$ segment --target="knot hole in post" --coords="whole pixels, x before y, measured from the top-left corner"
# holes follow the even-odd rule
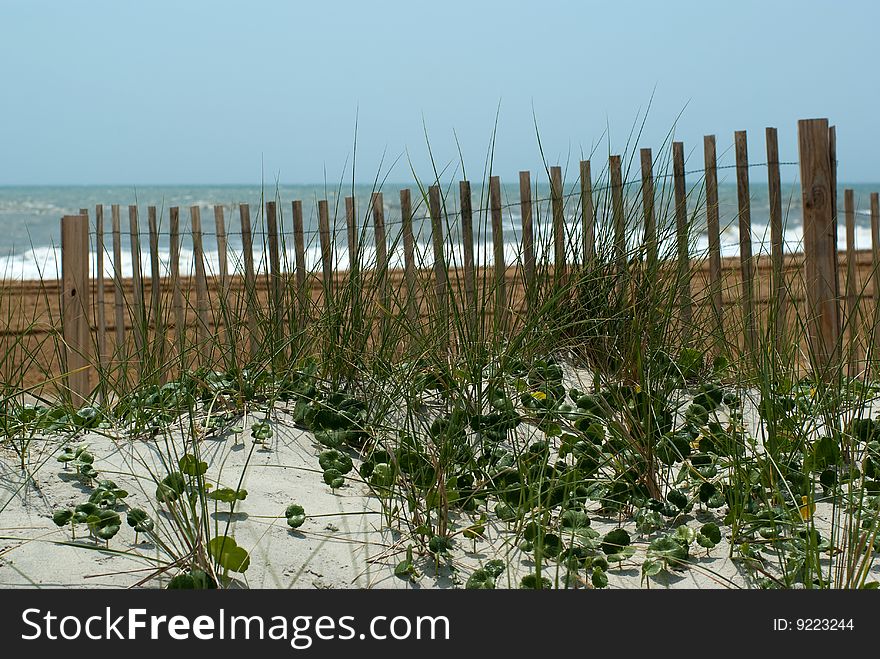
[[[826,194],[823,186],[817,184],[812,187],[810,194],[809,206],[814,209],[823,209],[826,205]]]

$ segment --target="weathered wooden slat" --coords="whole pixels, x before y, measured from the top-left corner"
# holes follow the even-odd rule
[[[125,332],[125,309],[123,285],[122,270],[121,227],[121,216],[119,204],[112,204],[111,209],[111,225],[113,249],[114,289],[115,328],[116,344],[115,350],[117,353],[124,348]]]
[[[745,353],[753,354],[757,346],[756,324],[754,306],[754,289],[755,267],[752,250],[749,172],[746,131],[735,131],[735,142],[739,228],[739,240],[742,295],[741,299]]]
[[[161,279],[159,253],[159,236],[156,206],[148,206],[148,225],[151,273],[150,290],[151,298],[149,324],[154,329],[156,342],[164,342],[163,320],[161,316]]]
[[[193,253],[195,276],[198,348],[198,353],[201,360],[200,366],[208,366],[212,353],[210,344],[211,340],[211,331],[209,325],[209,306],[208,291],[204,255],[200,210],[199,206],[191,206],[190,210],[191,218],[191,229],[193,245]]]
[[[593,259],[595,252],[595,210],[592,190],[591,167],[590,160],[580,161],[580,187],[582,222],[582,239],[583,243],[582,256],[584,265],[588,265]]]
[[[219,308],[215,314],[215,318],[223,323],[224,327],[225,345],[230,348],[233,346],[232,326],[230,326],[231,314],[229,307],[229,286],[230,282],[228,268],[228,245],[223,205],[214,205],[215,234],[217,247],[218,259],[219,291]]]
[[[376,192],[371,195],[371,203],[375,236],[377,283],[381,305],[384,313],[389,313],[388,261],[383,196],[381,192]]]
[[[782,192],[781,188],[777,128],[767,127],[766,133],[769,209],[771,249],[771,292],[774,308],[772,313],[774,342],[777,353],[781,354],[785,347],[785,335],[788,319],[788,297],[784,269],[784,243],[782,205]]]
[[[218,272],[220,283],[220,289],[224,296],[224,305],[226,301],[225,297],[228,291],[229,280],[228,263],[228,243],[225,225],[225,220],[224,209],[222,205],[215,205],[213,209],[214,215],[216,239],[218,254]]]
[[[691,273],[690,268],[689,243],[690,233],[689,228],[684,151],[684,146],[682,142],[673,142],[673,177],[675,201],[677,264],[677,280],[679,287],[678,295],[682,336],[682,340],[685,345],[689,342],[692,331],[693,317],[690,284]]]
[[[351,196],[346,196],[345,201],[346,221],[348,245],[349,265],[349,269],[352,273],[356,273],[359,269],[359,257],[357,217],[356,204],[355,198]]]
[[[321,256],[323,271],[324,298],[325,306],[329,311],[332,305],[333,260],[332,259],[332,244],[330,235],[328,202],[321,199],[318,203],[319,227],[319,236],[321,248]]]
[[[872,343],[873,357],[872,362],[880,361],[880,269],[880,233],[880,193],[874,192],[870,194],[870,213],[872,244],[872,260],[871,277],[874,307],[874,312],[872,325],[873,329]]]
[[[405,279],[407,290],[407,316],[410,323],[415,323],[418,313],[418,302],[416,295],[415,247],[412,225],[412,216],[411,193],[410,189],[400,189],[400,197],[401,217],[404,252]]]
[[[104,277],[104,206],[99,204],[95,206],[96,229],[96,313],[97,335],[97,356],[102,372],[106,370],[108,357],[106,332],[107,328],[105,302]]]
[[[832,138],[827,119],[812,119],[798,121],[798,139],[803,204],[805,283],[808,302],[808,337],[815,367],[821,377],[830,378],[839,359],[839,341],[840,333],[836,231],[836,203],[834,163]]]
[[[305,242],[302,200],[294,200],[292,204],[292,209],[294,232],[297,296],[299,309],[298,318],[298,327],[305,328],[309,316],[310,302],[310,291],[307,285],[308,274],[306,269],[305,252]]]
[[[504,248],[502,205],[500,177],[493,175],[490,179],[489,192],[494,254],[495,300],[493,315],[497,331],[503,331],[507,325],[507,312],[509,306],[506,287],[506,266]],[[554,263],[554,271],[561,277],[560,262]],[[562,257],[564,261],[564,241]]]
[[[655,209],[655,198],[653,168],[653,158],[651,149],[643,148],[640,152],[642,184],[642,201],[644,222],[646,257],[646,263],[648,270],[652,272],[656,270],[658,261],[658,248]]]
[[[138,207],[134,205],[129,205],[129,221],[133,278],[133,301],[132,320],[136,350],[138,354],[142,354],[146,344],[147,316],[145,304],[142,267],[138,215]]]
[[[446,261],[444,248],[445,240],[445,234],[443,229],[442,200],[439,186],[430,186],[429,191],[429,211],[432,229],[432,240],[434,260],[435,298],[437,317],[441,323],[439,341],[444,347],[448,347],[448,301],[447,292],[448,286]]]
[[[851,379],[856,376],[858,369],[859,351],[860,318],[856,276],[855,215],[855,208],[854,191],[847,188],[844,192],[844,207],[846,230],[846,245],[847,265],[845,287],[846,285],[846,297],[845,301],[847,334],[848,345],[846,352],[848,363],[848,375]]]
[[[531,177],[529,171],[519,171],[520,206],[522,223],[522,236],[524,279],[526,290],[527,307],[531,313],[535,310],[536,300],[536,259],[534,243],[534,231],[532,209]]]
[[[66,389],[65,396],[74,405],[78,407],[86,403],[90,396],[90,368],[88,356],[92,351],[88,310],[89,304],[89,236],[88,217],[84,215],[69,215],[61,218],[62,286],[62,326],[65,349],[64,380]]]
[[[276,202],[270,201],[265,203],[267,237],[269,252],[269,274],[273,333],[272,344],[273,355],[279,354],[283,340],[283,314],[279,232]]]
[[[178,355],[181,369],[185,369],[186,329],[186,318],[180,273],[180,218],[179,207],[170,207],[169,215],[170,266],[172,293],[172,304],[174,317]]]
[[[476,277],[474,251],[473,222],[473,213],[470,181],[464,180],[459,183],[460,208],[462,236],[465,300],[467,316],[472,331],[476,326],[477,311],[476,290]]]
[[[626,262],[626,235],[621,161],[620,155],[610,155],[609,164],[612,198],[612,221],[614,236],[614,258],[618,269],[624,269]]]
[[[165,353],[165,324],[162,315],[160,263],[159,254],[159,233],[156,206],[148,206],[148,223],[150,258],[151,273],[150,280],[150,312],[144,337],[149,339],[152,328],[151,348],[158,367],[157,377],[161,385],[167,381],[168,373],[164,367]]]
[[[253,238],[251,218],[248,204],[239,204],[239,214],[243,253],[242,257],[243,262],[244,292],[246,303],[246,320],[250,341],[250,359],[255,359],[260,350],[261,339],[258,326],[257,317],[256,279],[254,266],[253,249]]]
[[[554,251],[554,278],[558,283],[564,279],[566,271],[566,240],[562,172],[561,167],[553,165],[550,169],[551,197],[551,204],[553,227]]]
[[[717,341],[722,341],[724,336],[722,294],[720,224],[718,194],[716,143],[714,135],[706,135],[704,139],[704,155],[706,199],[706,208],[709,260],[709,287],[710,303],[716,323]]]

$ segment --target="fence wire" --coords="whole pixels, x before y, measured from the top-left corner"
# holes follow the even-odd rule
[[[782,161],[775,163],[764,162],[753,163],[743,166],[735,164],[716,166],[714,171],[763,167],[773,164],[781,167],[799,165],[798,161]],[[531,203],[541,205],[560,200],[564,203],[571,198],[582,197],[581,190],[544,197],[539,196],[530,199]],[[498,210],[502,212],[522,206],[522,201],[515,201],[495,206],[481,206],[471,209],[472,215],[480,215]],[[446,207],[446,197],[442,197],[442,216],[448,225],[450,217],[461,218],[461,210],[449,212]],[[242,231],[226,231],[221,234],[215,231],[201,230],[200,235],[215,238],[219,235],[230,236],[242,236]],[[605,193],[613,190],[618,186],[608,184],[590,187],[592,194]],[[412,215],[409,222],[423,224],[432,220],[430,214]],[[640,177],[622,182],[619,187],[623,189],[644,183]],[[675,173],[664,172],[652,176],[653,181],[675,178]],[[403,226],[403,218],[385,219],[384,226]],[[270,235],[264,228],[253,228],[250,235],[266,238]],[[304,236],[320,236],[321,232],[320,228],[302,230]],[[683,176],[698,174],[705,175],[706,169],[685,170]],[[147,239],[151,237],[151,232],[140,230],[133,235]],[[330,229],[331,234],[337,233],[338,215],[334,215],[334,226]],[[426,197],[422,193],[421,200],[415,207],[422,206]],[[132,236],[131,231],[120,231],[123,236]],[[263,209],[259,208],[257,218],[263,216]],[[97,232],[90,229],[90,235],[96,238]],[[283,210],[279,215],[279,225],[283,220]],[[188,235],[191,233],[182,231],[180,235]],[[837,209],[841,213],[845,211]]]

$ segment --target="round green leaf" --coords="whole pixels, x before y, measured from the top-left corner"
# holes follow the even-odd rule
[[[353,464],[351,458],[343,452],[333,449],[322,452],[319,456],[319,464],[324,471],[331,469],[335,470],[341,475],[348,474],[353,468]]]
[[[503,561],[499,559],[494,559],[487,562],[483,567],[493,578],[496,578],[502,574],[505,570],[505,566]]]
[[[296,504],[290,504],[285,511],[285,516],[290,527],[295,529],[303,525],[306,518],[306,514],[303,506]]]
[[[624,547],[629,546],[631,542],[630,536],[626,530],[618,528],[605,535],[602,541],[601,548],[605,554],[614,554]]]
[[[661,572],[663,568],[662,562],[658,560],[654,559],[646,559],[642,566],[642,572],[643,576],[651,577],[655,576]]]
[[[172,472],[161,481],[157,488],[155,495],[158,501],[167,503],[175,501],[183,494],[186,488],[186,480],[182,473],[178,472]]]
[[[230,488],[219,488],[212,491],[207,495],[207,498],[231,504],[237,501],[246,499],[247,495],[247,489],[234,490]]]
[[[466,589],[495,589],[495,578],[485,568],[481,568],[474,571],[468,579],[466,583]]]
[[[683,510],[687,507],[688,503],[687,496],[679,490],[673,489],[667,494],[667,501],[678,509]]]
[[[540,581],[536,574],[528,574],[523,577],[520,583],[520,588],[523,589],[533,589],[531,590],[540,589],[547,590],[552,589],[552,582],[546,577],[541,576]]]
[[[344,478],[338,470],[330,468],[323,472],[323,478],[324,482],[334,489],[341,487],[344,483]]]
[[[590,526],[590,519],[584,511],[575,509],[568,509],[563,512],[560,517],[562,528],[576,529]]]
[[[712,541],[716,545],[721,542],[722,536],[721,531],[717,524],[713,522],[710,522],[703,525],[700,530],[701,534]]]
[[[200,461],[194,456],[190,454],[185,454],[179,461],[179,468],[182,473],[191,476],[198,476],[204,474],[208,468],[207,462]]]
[[[435,554],[446,553],[452,548],[452,542],[451,538],[435,535],[429,540],[429,550]]]
[[[248,552],[242,548],[238,547],[234,539],[229,536],[217,536],[208,543],[208,553],[220,566],[227,570],[235,572],[244,573],[248,568],[250,564],[250,558]]]
[[[121,521],[119,514],[114,511],[106,509],[100,509],[94,513],[89,515],[86,521],[91,531],[98,537],[104,540],[108,540],[117,534],[120,529]]]
[[[73,515],[74,522],[79,524],[86,523],[91,516],[96,514],[100,509],[95,503],[85,503],[77,506],[74,510],[74,517]]]
[[[186,589],[190,590],[213,589],[217,589],[217,584],[213,577],[202,570],[195,569],[190,572],[179,574],[172,578],[166,588],[169,589]]]
[[[138,533],[143,533],[151,531],[153,529],[154,525],[153,521],[144,510],[137,508],[129,511],[126,518],[127,524],[131,527]]]
[[[394,471],[391,465],[387,463],[376,463],[370,477],[370,482],[374,487],[387,488],[394,484]]]
[[[69,509],[61,510],[55,512],[52,517],[53,523],[60,527],[62,527],[69,523],[74,516],[74,511]]]

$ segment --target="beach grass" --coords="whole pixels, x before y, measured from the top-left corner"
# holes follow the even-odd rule
[[[386,266],[378,269],[376,251],[370,248],[371,209],[360,209],[358,266],[303,285],[282,239],[280,276],[263,267],[269,302],[253,287],[231,286],[212,301],[208,326],[179,328],[171,295],[148,312],[126,297],[126,314],[138,339],[115,344],[109,359],[95,362],[94,402],[73,405],[52,365],[64,360],[65,347],[58,333],[47,334],[37,353],[22,338],[8,338],[1,358],[3,445],[14,453],[24,484],[0,505],[0,519],[14,509],[20,489],[53,477],[58,457],[88,495],[78,507],[59,508],[57,534],[87,533],[95,542],[76,545],[150,561],[136,584],[190,587],[241,584],[260,549],[237,545],[238,528],[255,520],[236,521],[256,452],[270,451],[281,429],[300,429],[308,439],[306,462],[295,466],[332,495],[355,491],[379,505],[382,528],[396,533],[383,555],[403,583],[450,570],[468,587],[608,587],[636,568],[639,584],[648,587],[689,571],[700,574],[704,585],[773,588],[876,588],[875,550],[880,509],[880,432],[870,349],[854,371],[844,357],[829,368],[810,350],[808,313],[793,304],[783,322],[773,304],[760,321],[755,345],[746,345],[740,309],[726,309],[724,323],[715,322],[704,299],[694,299],[694,323],[681,322],[680,292],[698,273],[706,254],[693,253],[689,271],[669,266],[677,256],[673,186],[659,185],[655,204],[658,265],[649,260],[642,208],[626,197],[623,244],[610,223],[597,223],[594,255],[586,263],[574,253],[564,269],[553,263],[553,232],[537,231],[534,289],[524,275],[522,250],[510,264],[513,277],[498,278],[485,254],[473,274],[471,303],[457,244],[457,188],[437,170],[418,182],[413,214],[426,214],[437,185],[447,257],[437,270],[428,238],[417,236],[417,291]],[[96,436],[150,444],[152,460],[130,459],[130,472],[107,476],[86,445]],[[491,148],[473,218],[477,250],[487,250],[491,229]],[[274,521],[299,533],[309,514],[307,506],[280,508]],[[595,182],[597,217],[610,217],[614,203],[606,172]],[[138,482],[145,507],[133,507],[113,480]],[[550,205],[535,203],[535,226],[551,227]],[[579,196],[565,194],[566,216],[580,218]],[[24,370],[42,368],[41,386],[24,386]],[[289,210],[277,199],[282,237],[290,226]],[[694,247],[700,222],[688,216],[688,242]],[[736,570],[729,574],[716,566],[721,550]],[[862,319],[865,336],[874,336],[877,320]],[[149,538],[154,553],[146,558],[137,538]],[[397,253],[404,236],[395,231],[388,252]],[[659,162],[657,176],[664,182],[669,163]],[[237,459],[230,481],[223,465]],[[337,207],[332,222],[345,225]],[[687,194],[702,197],[700,183]]]

